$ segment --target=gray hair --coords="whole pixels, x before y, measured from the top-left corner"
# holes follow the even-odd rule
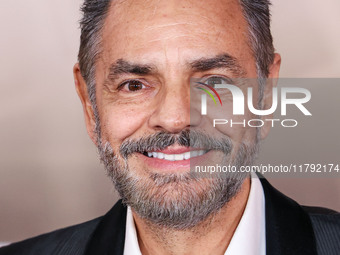
[[[81,34],[78,58],[81,73],[87,84],[87,87],[90,100],[97,119],[98,118],[97,114],[95,80],[95,65],[96,61],[100,55],[101,47],[101,32],[112,1],[113,0],[84,0],[81,10],[83,14],[83,17],[80,22]],[[270,12],[269,8],[270,4],[270,0],[239,0],[243,10],[243,14],[249,26],[248,33],[250,47],[253,53],[256,63],[259,80],[267,78],[269,72],[269,67],[272,63],[274,58],[274,52],[273,41],[270,29]],[[260,86],[260,98],[262,98],[263,92],[263,86]]]

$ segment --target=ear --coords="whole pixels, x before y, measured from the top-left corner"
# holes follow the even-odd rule
[[[96,124],[93,109],[88,94],[87,85],[83,77],[80,72],[79,63],[76,63],[73,68],[73,71],[75,86],[77,93],[82,103],[85,120],[85,122],[88,134],[93,142],[97,145],[97,137],[95,132],[95,128]]]
[[[281,63],[281,57],[279,54],[275,53],[273,62],[269,69],[269,73],[267,81],[265,87],[263,98],[263,109],[270,109],[272,105],[272,100],[273,96],[272,94],[273,90],[272,89],[277,86],[277,82],[278,80]],[[268,135],[272,125],[272,121],[265,121],[265,125],[261,128],[261,139],[265,139]],[[273,118],[273,114],[269,115],[267,115],[266,118],[271,119]]]

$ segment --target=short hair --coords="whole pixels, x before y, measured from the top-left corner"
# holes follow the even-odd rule
[[[95,83],[95,65],[96,61],[100,55],[101,47],[101,34],[103,26],[111,4],[115,0],[85,0],[81,8],[83,16],[80,22],[81,33],[80,44],[78,59],[81,73],[86,83],[90,100],[95,111],[97,110],[96,106]],[[253,55],[255,59],[258,77],[262,79],[266,78],[269,73],[269,68],[273,61],[274,57],[274,52],[273,41],[270,28],[270,12],[269,8],[270,4],[270,0],[239,0],[245,18],[248,24],[248,38]],[[260,99],[264,89],[260,88]]]

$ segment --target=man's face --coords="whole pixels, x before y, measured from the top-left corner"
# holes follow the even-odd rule
[[[232,78],[257,77],[255,62],[247,39],[248,31],[238,0],[186,1],[175,0],[169,1],[116,1],[111,7],[102,32],[102,53],[96,64],[96,92],[98,113],[100,118],[101,134],[99,147],[102,158],[114,180],[124,199],[138,212],[144,211],[143,217],[150,218],[144,208],[136,209],[138,203],[143,205],[143,199],[148,199],[149,204],[155,201],[157,207],[164,206],[170,215],[171,205],[182,202],[182,207],[191,204],[197,197],[197,203],[207,202],[208,196],[213,197],[228,185],[235,191],[229,195],[234,196],[242,182],[216,183],[216,180],[198,180],[188,176],[190,164],[194,160],[212,159],[216,162],[233,162],[240,161],[246,150],[240,151],[242,144],[253,150],[257,129],[221,127],[214,130],[208,117],[204,119],[200,113],[200,108],[190,105],[190,79],[197,78],[208,81],[210,77]],[[196,132],[212,139],[222,140],[232,145],[231,152],[227,148],[220,149],[206,148],[204,143],[194,147],[187,143],[180,143],[180,139],[191,138],[184,135],[187,130]],[[125,193],[124,185],[134,189],[140,196],[133,201]],[[189,151],[197,157],[186,160]],[[159,139],[173,142],[159,143]],[[126,179],[130,179],[130,186],[125,184]],[[123,150],[126,155],[122,155],[122,146],[128,150]],[[258,97],[256,87],[254,97]],[[250,114],[246,113],[246,118],[251,118]],[[143,150],[135,149],[142,145]]]
[[[247,35],[247,26],[242,14],[238,1],[229,1],[216,0],[212,1],[119,1],[113,5],[104,26],[103,34],[102,55],[96,66],[97,98],[97,103],[101,124],[101,139],[110,142],[115,152],[126,139],[135,139],[161,131],[172,133],[178,133],[189,127],[202,130],[211,129],[211,123],[203,122],[199,111],[190,113],[190,79],[214,76],[227,77],[235,77],[231,67],[213,68],[209,70],[201,70],[192,66],[201,59],[213,59],[224,54],[228,54],[237,60],[238,64],[244,73],[243,77],[256,77],[255,63],[248,44]],[[129,165],[140,174],[144,174],[145,170],[161,172],[178,170],[182,169],[180,163],[175,167],[169,162],[164,162],[159,170],[156,164],[141,155],[135,154],[129,161]],[[253,136],[254,130],[230,129],[220,131],[227,134],[236,144],[248,136]]]

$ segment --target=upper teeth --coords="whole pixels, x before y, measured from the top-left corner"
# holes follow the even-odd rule
[[[204,150],[195,150],[197,151],[184,152],[186,153],[178,154],[167,154],[159,152],[148,152],[148,157],[163,159],[171,161],[186,160],[191,158],[194,157],[200,156],[206,153],[208,151]]]

